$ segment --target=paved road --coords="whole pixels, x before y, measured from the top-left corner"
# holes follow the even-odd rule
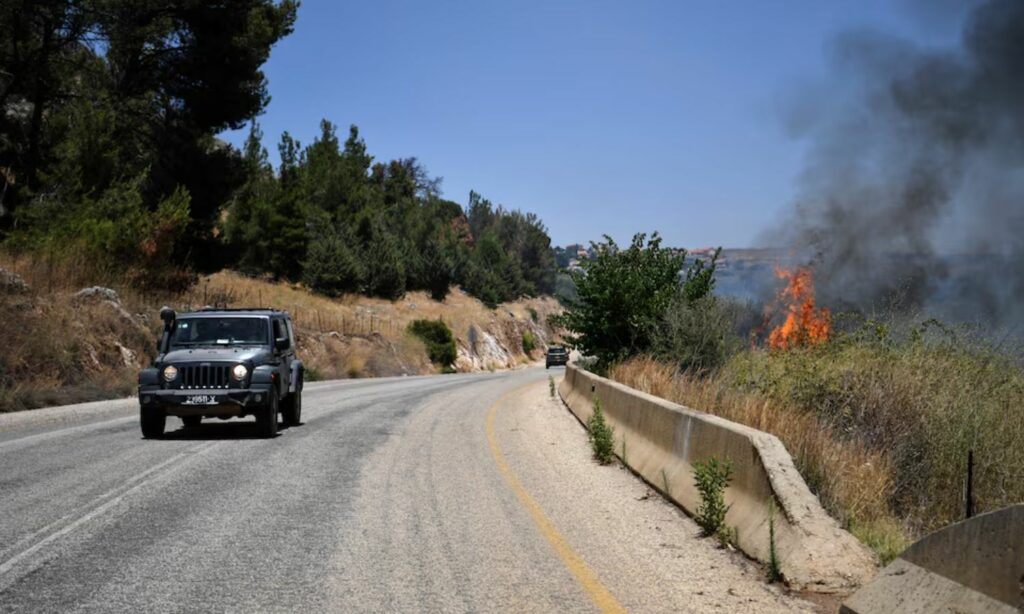
[[[176,430],[160,441],[141,440],[134,414],[85,424],[0,434],[0,611],[106,612],[217,611],[543,611],[692,610],[792,611],[808,605],[762,583],[757,567],[698,538],[693,524],[622,469],[596,466],[588,457],[583,430],[547,393],[546,371],[530,369],[511,373],[311,383],[304,392],[304,425],[284,430],[275,440],[256,439],[252,422],[210,422],[192,430]]]

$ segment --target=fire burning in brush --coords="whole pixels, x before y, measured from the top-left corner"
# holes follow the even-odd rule
[[[778,303],[785,305],[786,315],[784,322],[769,332],[768,344],[771,349],[787,349],[819,344],[828,340],[831,328],[831,314],[827,308],[820,308],[816,306],[812,272],[809,267],[800,267],[792,270],[776,268],[775,274],[778,278],[786,281],[786,286],[778,293]]]

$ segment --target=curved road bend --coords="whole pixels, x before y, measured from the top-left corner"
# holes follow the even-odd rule
[[[585,434],[572,416],[548,395],[547,371],[532,369],[508,373],[312,383],[304,393],[304,424],[270,440],[256,439],[250,421],[210,422],[187,432],[172,418],[166,440],[142,441],[134,412],[127,406],[122,417],[86,424],[0,434],[0,612],[317,611],[417,612],[562,611],[795,611],[810,605],[761,582],[761,571],[741,557],[697,538],[697,527],[621,468],[596,466],[589,458]]]

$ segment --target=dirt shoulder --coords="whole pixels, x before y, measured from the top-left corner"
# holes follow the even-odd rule
[[[720,548],[715,540],[701,538],[699,526],[620,465],[601,466],[592,460],[585,430],[557,398],[549,398],[547,382],[524,388],[497,411],[494,426],[502,449],[512,470],[554,525],[627,610],[649,612],[755,611],[760,612],[834,611],[834,603],[814,604],[764,581],[764,570],[738,553]]]

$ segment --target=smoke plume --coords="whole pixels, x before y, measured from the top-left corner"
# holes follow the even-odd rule
[[[897,306],[952,320],[979,322],[998,327],[1024,325],[1024,0],[991,0],[975,5],[966,18],[958,46],[948,49],[926,48],[875,32],[845,33],[835,43],[831,75],[825,91],[813,93],[793,116],[799,134],[810,141],[808,160],[801,177],[795,218],[787,229],[799,253],[812,253],[822,301],[838,308],[876,309]],[[831,106],[818,104],[822,99],[835,101]]]

